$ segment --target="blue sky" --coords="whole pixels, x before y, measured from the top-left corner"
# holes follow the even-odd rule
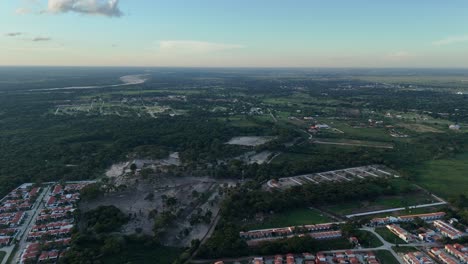
[[[77,0],[0,0],[0,65],[161,66],[260,67],[468,67],[468,0],[441,1],[437,0],[413,1],[401,0],[239,0]]]

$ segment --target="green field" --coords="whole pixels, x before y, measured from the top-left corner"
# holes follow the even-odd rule
[[[407,243],[394,234],[389,230],[385,227],[380,227],[375,229],[375,231],[385,240],[390,243],[401,244],[407,244]]]
[[[399,264],[398,260],[389,252],[391,251],[383,250],[377,250],[379,251],[375,251],[376,257],[377,257],[381,264]]]
[[[2,251],[0,251],[0,261],[1,263],[6,255],[6,252]]]
[[[447,198],[462,194],[468,195],[468,152],[450,159],[435,160],[427,162],[410,170],[412,175],[414,175],[415,179],[420,185],[437,194]]]
[[[395,252],[400,253],[406,253],[419,251],[418,249],[414,247],[400,246],[393,246],[392,248]]]
[[[373,233],[366,231],[362,230],[358,230],[352,235],[355,235],[358,239],[361,246],[365,248],[374,248],[382,246],[383,244]]]
[[[332,220],[315,210],[306,208],[304,209],[296,209],[286,212],[269,216],[265,219],[263,223],[257,223],[253,224],[248,227],[250,229],[262,229],[278,227],[297,226],[309,224],[314,224],[332,222]]]

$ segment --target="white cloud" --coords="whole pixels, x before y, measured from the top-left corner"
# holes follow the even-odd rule
[[[5,36],[11,37],[15,37],[23,35],[23,33],[21,32],[8,32],[10,33],[6,33]]]
[[[123,15],[119,7],[119,0],[48,0],[48,7],[46,12],[51,13],[59,13],[74,12],[83,14],[96,15],[100,15],[112,17],[119,17]]]
[[[49,37],[42,37],[38,36],[40,37],[36,37],[30,40],[34,41],[32,42],[42,42],[49,41],[53,40]]]
[[[17,10],[16,8],[15,14],[19,15],[23,15],[28,14],[32,12],[30,8],[18,8]]]
[[[206,53],[224,51],[244,48],[244,46],[235,44],[217,43],[200,41],[186,40],[167,40],[165,41],[161,41],[159,44],[160,51],[167,52],[171,52],[194,53]]]
[[[435,46],[443,46],[448,45],[465,42],[468,42],[468,35],[462,35],[458,36],[454,36],[439,40],[432,43]]]

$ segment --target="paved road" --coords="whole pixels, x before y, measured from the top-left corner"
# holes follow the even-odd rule
[[[350,218],[362,216],[373,215],[377,214],[393,212],[398,211],[403,211],[408,209],[412,209],[421,208],[438,206],[445,205],[448,203],[444,201],[444,202],[433,203],[429,204],[418,205],[405,207],[395,208],[382,210],[374,211],[369,212],[346,215],[347,218]]]
[[[357,146],[373,148],[374,148],[393,149],[394,147],[393,146],[381,145],[376,145],[360,143],[354,143],[336,142],[324,141],[316,140],[315,140],[311,143],[318,144],[332,145],[349,146]]]
[[[22,228],[20,236],[20,239],[17,245],[18,245],[18,249],[15,254],[13,258],[11,263],[17,263],[22,252],[26,246],[27,242],[26,243],[27,235],[35,223],[35,220],[40,211],[44,208],[45,204],[45,198],[48,198],[47,194],[49,193],[51,186],[47,186],[43,191],[35,204],[32,211],[28,211],[31,212],[31,217],[26,220],[27,224],[25,223]]]

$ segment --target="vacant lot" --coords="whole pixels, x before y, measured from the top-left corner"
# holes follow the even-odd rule
[[[415,175],[416,182],[431,191],[446,198],[462,194],[468,195],[468,176],[466,172],[468,171],[468,153],[465,153],[454,158],[448,159],[430,161],[418,166],[411,170],[411,175]]]
[[[262,229],[278,227],[297,226],[309,224],[314,224],[332,222],[332,220],[327,217],[323,215],[318,211],[313,209],[306,208],[302,209],[296,209],[286,212],[272,215],[266,217],[263,223],[256,223],[249,227],[249,229]]]

